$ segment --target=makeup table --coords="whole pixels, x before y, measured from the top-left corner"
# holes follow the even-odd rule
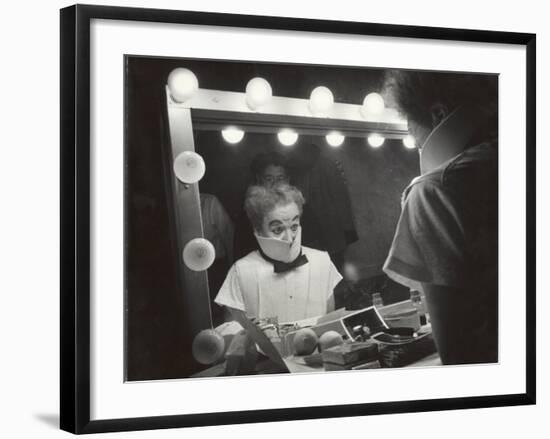
[[[301,356],[291,355],[283,356],[284,366],[260,354],[257,361],[255,368],[244,375],[250,375],[280,373],[307,373],[326,372],[319,354],[315,362],[310,360],[313,356]],[[382,368],[395,367],[432,367],[441,365],[441,361],[434,347],[430,348],[425,342],[419,351],[413,355],[414,360],[398,366],[392,366],[381,362]],[[226,360],[190,376],[194,378],[203,377],[213,377],[226,375]],[[384,317],[389,316],[405,309],[410,309],[411,301],[404,301],[377,308],[380,315]],[[421,327],[418,333],[431,338],[431,326],[428,324]],[[365,369],[373,369],[367,365]]]

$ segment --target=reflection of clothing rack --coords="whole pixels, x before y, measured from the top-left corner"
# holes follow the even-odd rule
[[[204,237],[212,243],[216,252],[216,259],[228,259],[231,264],[233,259],[233,247],[234,229],[232,221],[221,203],[214,195],[205,193],[200,193],[200,199],[202,220]]]
[[[358,239],[354,224],[350,198],[343,174],[343,168],[334,161],[321,154],[308,172],[303,173],[296,178],[296,184],[302,191],[306,200],[306,204],[311,211],[318,230],[318,238],[323,249],[332,254],[342,252],[351,243]]]
[[[234,227],[232,222],[224,207],[215,195],[204,193],[200,193],[200,200],[203,231],[204,237],[212,243],[215,249],[216,257],[214,262],[208,270],[208,276],[212,318],[214,325],[222,323],[224,319],[224,313],[221,307],[214,303],[213,299],[219,290],[233,261],[233,251]]]

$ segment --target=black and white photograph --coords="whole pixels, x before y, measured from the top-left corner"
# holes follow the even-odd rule
[[[254,438],[523,438],[527,431],[547,431],[550,396],[548,369],[550,262],[550,139],[548,133],[550,28],[544,2],[397,0],[391,2],[329,2],[233,0],[90,0],[85,3],[29,1],[5,3],[2,26],[2,128],[0,241],[2,269],[1,437],[52,439],[84,434],[109,438],[199,439]]]
[[[535,234],[535,34],[509,31],[394,24],[315,17],[313,9],[304,15],[268,15],[76,5],[61,10],[61,112],[60,429],[84,433],[346,418],[536,404]]]
[[[305,373],[375,373],[382,368],[449,367],[499,363],[499,204],[498,142],[499,75],[487,72],[422,70],[150,56],[124,55],[124,237],[125,381],[134,381]]]

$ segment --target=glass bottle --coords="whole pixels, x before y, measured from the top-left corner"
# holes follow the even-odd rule
[[[381,293],[377,292],[372,294],[372,305],[378,308],[382,307],[384,304],[382,298]]]
[[[413,305],[418,311],[420,318],[420,324],[423,326],[427,324],[428,320],[427,312],[426,311],[425,302],[420,292],[416,290],[410,290],[410,299]]]

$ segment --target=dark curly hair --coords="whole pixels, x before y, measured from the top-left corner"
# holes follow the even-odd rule
[[[278,152],[273,151],[271,152],[264,152],[259,154],[255,156],[251,163],[250,167],[251,171],[255,178],[259,177],[265,170],[269,165],[279,166],[285,169],[288,176],[289,172],[289,166],[287,158]]]
[[[404,70],[392,70],[385,71],[384,84],[384,94],[389,95],[397,109],[402,115],[424,126],[430,127],[432,123],[431,109],[437,104],[444,104],[450,111],[462,105],[480,105],[490,109],[496,113],[498,102],[498,75],[490,74],[435,72]]]

